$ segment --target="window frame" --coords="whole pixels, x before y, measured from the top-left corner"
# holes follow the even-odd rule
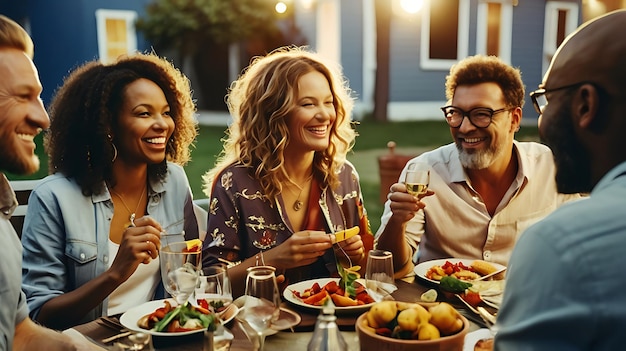
[[[480,0],[478,4],[477,11],[476,47],[476,53],[486,55],[487,53],[487,42],[488,28],[487,24],[488,16],[488,10],[489,4],[496,3],[501,4],[500,13],[499,47],[499,51],[497,55],[501,60],[509,64],[511,63],[512,39],[513,5],[512,0]]]
[[[441,59],[434,59],[430,58],[430,15],[431,1],[441,1],[439,0],[425,0],[424,4],[421,10],[422,14],[420,53],[420,67],[425,70],[449,70],[451,66],[468,56],[469,48],[469,44],[470,6],[470,0],[459,0],[459,6],[458,17],[459,19],[457,35],[457,60]]]
[[[106,21],[111,19],[120,20],[124,20],[126,23],[126,53],[129,54],[137,51],[137,34],[135,25],[138,15],[136,11],[128,10],[97,9],[95,13],[96,18],[98,51],[100,61],[104,63],[110,62],[116,59],[116,57],[108,57],[108,47]]]
[[[579,16],[580,10],[578,4],[573,2],[559,1],[547,1],[545,8],[544,36],[543,41],[542,68],[542,76],[545,74],[549,67],[552,58],[556,52],[557,49],[556,40],[558,33],[558,17],[559,11],[567,11],[567,16],[565,26],[565,37],[574,31],[575,31],[579,24]]]

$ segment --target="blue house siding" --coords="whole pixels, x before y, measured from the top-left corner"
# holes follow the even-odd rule
[[[542,79],[542,66],[543,42],[545,15],[545,1],[521,1],[519,5],[514,8],[514,15],[512,39],[512,65],[520,69],[522,73],[522,78],[526,88],[526,94],[525,105],[523,111],[523,116],[527,121],[534,120],[538,118],[528,95],[530,91],[535,90]]]
[[[98,48],[95,11],[99,9],[132,10],[142,16],[145,11],[144,7],[151,0],[53,0],[28,0],[15,4],[4,4],[0,10],[19,22],[27,19],[30,26],[30,33],[35,43],[35,50],[34,61],[39,71],[41,81],[44,88],[42,98],[45,104],[49,103],[55,91],[62,83],[65,76],[75,67],[87,61],[98,58]],[[142,37],[138,35],[138,50],[144,51],[149,47]]]
[[[350,87],[355,92],[358,99],[362,99],[363,85],[363,40],[363,4],[361,0],[343,0],[340,16],[342,25],[341,34],[341,61],[343,64],[343,70],[346,77],[348,77]],[[354,43],[357,45],[345,45],[345,43]]]

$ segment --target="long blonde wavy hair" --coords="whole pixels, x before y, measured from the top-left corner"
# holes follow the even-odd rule
[[[282,183],[289,180],[284,168],[284,151],[290,140],[286,121],[296,105],[298,80],[304,75],[315,70],[323,74],[329,83],[337,119],[331,129],[329,147],[325,150],[315,152],[313,164],[314,176],[325,186],[336,188],[339,184],[337,173],[345,162],[347,154],[353,147],[356,133],[351,124],[351,115],[354,104],[351,90],[348,86],[339,66],[326,61],[319,55],[310,51],[305,47],[284,47],[275,50],[265,56],[255,58],[238,79],[231,84],[226,100],[233,122],[228,128],[222,151],[217,160],[214,168],[208,171],[203,177],[205,194],[210,197],[214,179],[223,169],[236,162],[252,169],[267,197],[272,199],[282,191]]]

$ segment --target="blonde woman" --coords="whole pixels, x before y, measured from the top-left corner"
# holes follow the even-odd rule
[[[345,158],[353,145],[356,134],[351,125],[352,97],[339,68],[324,62],[320,56],[304,48],[290,47],[278,49],[263,57],[256,58],[229,90],[227,103],[234,121],[229,128],[223,151],[215,167],[205,175],[205,191],[210,198],[207,234],[203,247],[204,266],[224,261],[240,263],[229,268],[235,294],[241,296],[247,268],[258,264],[272,265],[284,274],[288,282],[331,276],[336,270],[335,256],[363,267],[365,254],[372,247],[373,238],[363,204],[357,171]],[[331,250],[334,237],[326,234],[354,226],[360,226],[360,234],[339,243],[341,249]]]

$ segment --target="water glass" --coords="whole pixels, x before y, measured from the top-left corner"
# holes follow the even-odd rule
[[[368,252],[366,271],[365,277],[367,290],[371,295],[378,295],[378,300],[384,299],[397,289],[394,279],[393,256],[391,252],[382,250],[375,249]]]
[[[226,267],[222,265],[216,265],[203,268],[202,274],[199,278],[199,284],[195,291],[197,302],[202,307],[205,303],[213,307],[215,312],[219,312],[229,305],[233,300],[231,284]]]
[[[160,250],[160,260],[162,280],[165,288],[174,298],[178,304],[183,305],[195,291],[201,269],[201,251],[188,251],[187,242],[178,242],[167,245]]]
[[[265,338],[265,332],[270,329],[272,322],[278,319],[280,312],[280,296],[275,275],[275,268],[270,266],[253,266],[248,269],[245,292],[246,298],[244,305],[243,317],[249,326],[257,332],[259,343],[259,351],[263,351],[263,347]]]

